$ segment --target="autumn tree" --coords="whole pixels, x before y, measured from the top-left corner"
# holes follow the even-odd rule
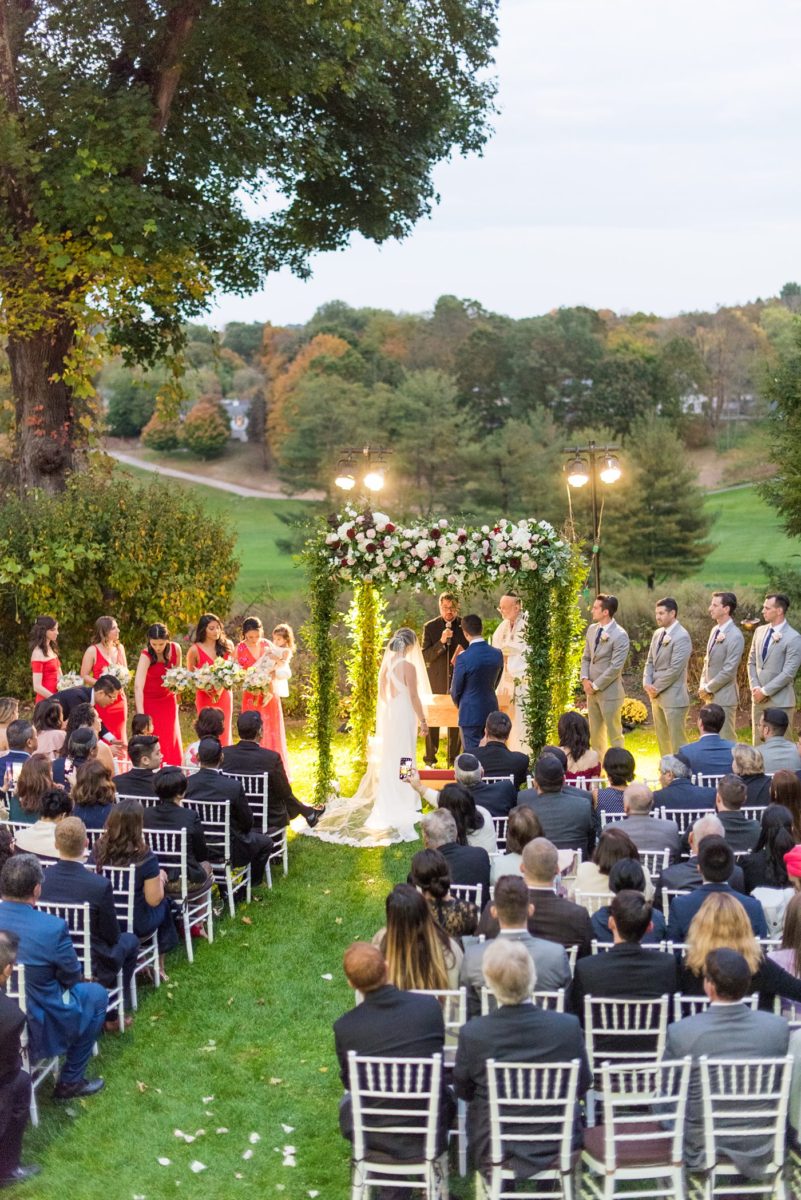
[[[212,290],[251,292],[283,265],[304,276],[312,252],[340,248],[354,231],[378,242],[405,234],[435,201],[432,167],[450,153],[481,150],[494,86],[486,76],[496,35],[496,0],[268,0],[173,0],[163,5],[117,0],[71,5],[59,0],[1,0],[0,16],[0,332],[7,346],[15,404],[18,486],[59,490],[76,460],[76,450],[91,420],[91,375],[104,340],[121,347],[129,360],[148,364],[167,352],[179,373],[183,322],[202,311]]]

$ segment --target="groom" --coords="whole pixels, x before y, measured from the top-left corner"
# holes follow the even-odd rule
[[[483,637],[483,625],[480,616],[469,614],[462,619],[462,628],[469,647],[457,656],[454,666],[451,688],[451,696],[458,709],[458,719],[464,750],[471,751],[477,749],[483,736],[486,719],[491,712],[497,711],[496,688],[503,672],[504,659],[501,651],[487,644]]]

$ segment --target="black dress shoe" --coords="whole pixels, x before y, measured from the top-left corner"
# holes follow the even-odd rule
[[[103,1078],[99,1077],[91,1080],[84,1079],[71,1083],[58,1082],[54,1090],[53,1095],[55,1099],[69,1099],[96,1094],[105,1087]]]
[[[41,1173],[41,1166],[30,1164],[32,1165],[20,1165],[7,1175],[0,1177],[0,1187],[7,1187],[27,1180]]]
[[[326,810],[326,806],[321,806],[323,807],[313,809],[306,817],[307,824],[310,828],[314,828]]]

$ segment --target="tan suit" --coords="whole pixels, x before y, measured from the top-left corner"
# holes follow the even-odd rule
[[[766,694],[767,700],[760,702],[752,701],[752,739],[755,746],[760,746],[758,727],[760,717],[765,708],[780,708],[788,715],[788,727],[784,737],[794,742],[793,720],[796,708],[794,680],[801,666],[801,635],[785,622],[776,629],[766,624],[758,627],[754,634],[748,660],[749,685],[752,689],[758,687]]]
[[[725,719],[721,734],[724,739],[737,740],[735,723],[739,697],[737,675],[744,648],[744,636],[733,620],[729,619],[723,626],[715,626],[709,638],[698,691],[711,694],[712,701],[723,708]]]
[[[623,747],[624,743],[621,719],[621,710],[625,695],[622,674],[628,655],[630,642],[627,632],[613,620],[605,627],[595,623],[591,624],[587,631],[581,667],[581,679],[589,679],[593,686],[593,691],[588,697],[588,712],[591,745],[602,759],[608,746]]]
[[[643,684],[653,686],[657,691],[657,695],[651,698],[652,713],[658,741],[660,756],[674,754],[686,742],[685,725],[689,702],[689,694],[687,686],[687,668],[692,649],[690,635],[677,620],[669,628],[657,629],[652,637],[643,677]]]

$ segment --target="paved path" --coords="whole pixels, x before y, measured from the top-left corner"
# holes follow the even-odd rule
[[[243,497],[263,499],[298,500],[318,500],[323,498],[322,493],[317,492],[287,493],[277,488],[252,488],[165,466],[142,460],[135,456],[112,450],[106,450],[109,455],[122,464],[153,473],[205,486]]]

